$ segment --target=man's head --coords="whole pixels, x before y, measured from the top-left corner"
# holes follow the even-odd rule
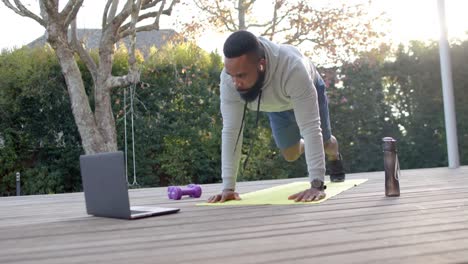
[[[233,82],[241,97],[248,102],[253,101],[257,98],[261,88],[262,88],[265,75],[265,64],[266,64],[262,48],[256,36],[247,31],[237,31],[230,35],[224,44],[223,50],[225,57],[224,61],[226,73],[231,76]]]

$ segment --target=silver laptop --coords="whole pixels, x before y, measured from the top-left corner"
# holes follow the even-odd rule
[[[125,174],[124,155],[122,151],[115,152],[101,153],[89,155],[80,155],[80,167],[86,205],[87,213],[94,216],[125,219],[134,219],[161,215],[178,212],[181,209],[175,208],[167,208],[139,206],[130,207],[127,180]]]

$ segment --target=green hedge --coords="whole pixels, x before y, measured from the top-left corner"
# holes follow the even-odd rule
[[[333,134],[338,137],[348,172],[374,171],[383,169],[381,137],[392,136],[398,140],[399,156],[402,168],[415,168],[447,166],[447,159],[438,50],[437,45],[414,42],[408,47],[402,47],[392,54],[386,49],[366,53],[354,62],[335,69],[320,69],[326,74]],[[220,182],[220,155],[222,119],[219,110],[219,75],[222,68],[222,60],[217,54],[208,54],[191,43],[154,50],[142,63],[142,84],[136,87],[134,117],[137,183],[141,186],[166,186],[170,184],[207,183]],[[70,107],[66,86],[54,53],[49,48],[35,49],[22,48],[14,51],[3,51],[0,57],[0,195],[15,195],[15,172],[22,172],[23,194],[35,194],[81,191],[78,158],[83,152]],[[258,129],[254,131],[255,112],[248,112],[242,162],[246,157],[249,145],[253,144],[249,165],[239,180],[275,179],[306,176],[304,157],[293,163],[285,162],[274,144],[266,115],[261,115]],[[466,92],[468,84],[468,41],[452,46],[453,69],[461,163],[468,164],[468,127],[465,115],[468,111],[468,97]],[[117,124],[119,149],[124,150],[124,88],[113,92],[113,108]],[[121,48],[116,53],[113,74],[124,74],[128,68],[125,49]],[[129,181],[133,182],[131,138],[128,134]],[[79,62],[87,90],[92,86],[91,79],[83,64]],[[127,87],[127,132],[130,133],[129,91]]]

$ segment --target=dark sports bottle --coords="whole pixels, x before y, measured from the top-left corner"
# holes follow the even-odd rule
[[[400,190],[399,181],[400,171],[398,158],[397,153],[396,140],[390,137],[385,137],[382,139],[383,143],[384,162],[385,176],[385,196],[391,197],[400,196]]]

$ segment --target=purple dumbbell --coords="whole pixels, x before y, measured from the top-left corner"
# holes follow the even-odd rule
[[[180,200],[183,195],[188,195],[191,197],[195,198],[199,198],[202,194],[202,190],[200,186],[195,184],[190,184],[186,187],[188,188],[183,188],[176,186],[169,186],[168,189],[168,195],[169,199]]]

